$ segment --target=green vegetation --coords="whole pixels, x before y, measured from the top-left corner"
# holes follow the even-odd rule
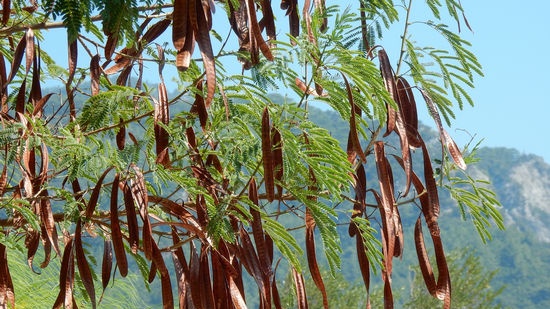
[[[56,294],[51,292],[59,289],[59,284],[58,277],[60,269],[60,264],[58,260],[54,260],[47,268],[41,269],[39,274],[33,273],[25,263],[26,257],[17,250],[12,250],[13,254],[7,255],[10,261],[10,271],[14,274],[13,279],[13,283],[17,290],[17,306],[23,308],[37,308],[41,304],[45,305],[55,303]],[[147,299],[143,293],[143,280],[137,274],[133,274],[122,280],[118,277],[115,283],[103,293],[100,289],[96,290],[97,295],[101,295],[101,302],[99,308],[149,308],[145,301]],[[91,304],[81,280],[77,276],[76,283],[75,298],[80,308],[89,308]]]
[[[468,90],[482,73],[480,63],[453,25],[468,24],[461,1],[359,1],[352,7],[327,6],[324,1],[307,1],[302,9],[296,1],[281,1],[281,10],[275,10],[271,1],[235,0],[214,2],[201,0],[147,1],[60,0],[44,1],[2,1],[0,37],[0,307],[14,307],[19,290],[14,284],[13,258],[26,254],[31,269],[37,268],[36,256],[44,257],[40,268],[58,269],[58,287],[47,300],[54,308],[97,307],[113,279],[140,274],[145,281],[161,285],[152,298],[164,307],[243,308],[257,301],[259,308],[282,308],[278,291],[280,271],[284,269],[292,273],[299,308],[307,307],[305,276],[310,275],[327,308],[330,283],[318,264],[326,265],[331,276],[346,275],[342,258],[352,247],[364,285],[369,274],[381,275],[385,291],[377,300],[389,308],[394,304],[392,277],[397,276],[400,257],[416,253],[428,289],[445,309],[452,307],[451,274],[444,247],[446,237],[444,193],[453,197],[470,230],[463,237],[477,233],[484,240],[491,238],[491,227],[503,228],[499,205],[488,183],[471,175],[466,165],[475,162],[475,151],[458,147],[443,126],[454,118],[453,109],[472,103]],[[67,65],[57,58],[59,46],[41,48],[51,34],[46,31],[62,31],[67,33]],[[424,102],[437,126],[439,141],[419,126],[416,105]],[[321,102],[334,111],[332,124],[345,123],[345,129],[314,121],[313,102]],[[393,25],[400,27],[401,48],[393,51],[376,41]],[[442,46],[425,46],[428,42],[417,42],[412,24],[425,27],[441,38]],[[410,13],[415,5],[424,6],[431,15],[418,18]],[[293,99],[276,102],[268,94],[275,89]],[[61,83],[63,91],[47,93],[47,83]],[[280,22],[288,22],[288,31],[280,33]],[[414,236],[416,250],[407,244]]]
[[[453,307],[458,308],[503,308],[497,302],[503,291],[505,286],[499,286],[500,281],[495,280],[495,276],[499,271],[490,271],[485,268],[479,257],[473,255],[473,251],[466,249],[451,252],[448,259],[451,276],[455,278],[453,294]],[[366,304],[365,294],[366,290],[361,283],[352,283],[339,274],[333,278],[326,272],[326,287],[329,294],[330,308],[364,308]],[[407,285],[396,290],[395,297],[401,308],[435,308],[439,306],[440,302],[429,294],[426,290],[420,269],[412,266]],[[296,292],[292,285],[292,279],[289,275],[282,290],[294,292],[286,293],[282,300],[284,308],[296,308]],[[313,308],[319,308],[323,306],[321,293],[314,288],[314,283],[310,280],[306,282],[310,292],[308,296],[309,304]],[[383,290],[382,285],[374,285],[370,294],[372,308],[382,308]]]

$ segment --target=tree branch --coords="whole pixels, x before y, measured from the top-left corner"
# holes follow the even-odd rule
[[[0,28],[0,37],[4,37],[9,36],[15,33],[24,31],[28,29],[39,30],[44,30],[64,28],[66,27],[65,23],[61,21],[57,22],[45,22],[30,24],[20,24],[18,25]],[[164,5],[150,6],[146,6],[136,7],[139,12],[153,11],[173,7],[173,4],[162,4]],[[104,20],[101,15],[97,15],[90,17],[90,22],[96,22]],[[157,14],[148,17],[157,17],[162,16]],[[167,14],[167,17],[171,15],[172,14]]]

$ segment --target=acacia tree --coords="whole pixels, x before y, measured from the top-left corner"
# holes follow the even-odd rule
[[[492,220],[502,226],[494,195],[470,177],[463,177],[467,161],[444,128],[440,115],[450,124],[453,106],[471,102],[467,89],[482,70],[468,43],[441,21],[443,17],[469,28],[459,1],[405,1],[395,4],[391,0],[359,1],[356,9],[343,9],[317,1],[281,0],[280,10],[267,0],[198,1],[19,0],[2,2],[2,26],[0,30],[1,172],[0,307],[14,307],[17,288],[13,286],[6,252],[25,246],[30,268],[35,271],[34,256],[43,249],[41,268],[47,267],[54,253],[61,259],[58,296],[52,307],[76,307],[75,284],[81,284],[92,307],[97,304],[96,285],[105,289],[114,271],[127,276],[129,255],[141,265],[149,265],[148,281],[160,277],[164,307],[201,308],[246,308],[244,272],[248,272],[257,286],[260,308],[281,307],[275,272],[280,260],[287,262],[292,272],[300,309],[308,306],[300,259],[304,249],[309,271],[328,308],[327,294],[317,263],[316,242],[321,240],[330,271],[338,271],[342,251],[336,227],[343,220],[349,224],[349,236],[356,238],[357,258],[368,294],[371,268],[382,266],[385,307],[393,307],[391,288],[392,258],[402,256],[404,235],[399,213],[401,207],[417,207],[419,214],[414,234],[420,267],[429,293],[451,307],[451,283],[438,225],[439,208],[438,187],[446,187],[459,201],[463,214],[471,216],[483,239]],[[308,120],[308,105],[315,100],[333,108],[349,125],[349,138],[346,150],[326,130]],[[434,164],[419,130],[416,102],[421,97],[439,128],[441,145],[446,150]],[[60,27],[67,32],[68,67],[61,67],[51,58],[59,49],[42,49],[40,43],[51,35],[44,31]],[[404,25],[397,60],[375,41],[393,24]],[[418,46],[411,32],[412,25],[430,28],[444,39],[444,49]],[[83,248],[99,236],[104,242],[100,284],[90,263],[95,258]],[[425,221],[434,249],[437,271],[432,270],[424,240],[421,217]],[[267,94],[271,87],[294,95],[298,103],[272,102]],[[412,5],[425,6],[435,21],[412,21]],[[45,82],[60,81],[65,89],[60,94],[46,93]],[[375,164],[379,181],[366,182],[365,164]],[[304,229],[306,247],[301,248],[290,230]],[[171,83],[165,82],[163,73],[174,66],[178,71]],[[417,147],[422,154],[414,168],[411,150]],[[243,71],[234,75],[230,67],[240,61]],[[393,172],[390,159],[402,167],[403,173]],[[380,226],[380,240],[374,236],[375,227]]]

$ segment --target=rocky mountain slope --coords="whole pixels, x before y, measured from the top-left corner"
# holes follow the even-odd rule
[[[482,148],[479,153],[481,160],[474,168],[478,169],[487,175],[492,180],[496,192],[503,207],[501,211],[508,227],[514,226],[523,231],[534,234],[538,240],[550,244],[550,165],[539,156],[522,154],[518,150],[505,148]]]

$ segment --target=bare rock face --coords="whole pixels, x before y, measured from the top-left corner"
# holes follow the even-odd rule
[[[542,242],[550,243],[550,164],[541,157],[531,154],[524,154],[515,149],[500,147],[483,147],[477,154],[481,161],[471,166],[470,172],[476,179],[485,179],[491,181],[491,188],[496,194],[502,206],[500,210],[504,218],[506,227],[515,227],[534,236]]]
[[[509,177],[509,181],[504,189],[509,192],[500,198],[503,205],[503,211],[510,224],[517,224],[521,229],[535,233],[539,240],[550,243],[550,166],[540,158],[532,158],[510,168]],[[515,203],[507,203],[510,201],[515,201]],[[509,196],[515,194],[518,196]]]

